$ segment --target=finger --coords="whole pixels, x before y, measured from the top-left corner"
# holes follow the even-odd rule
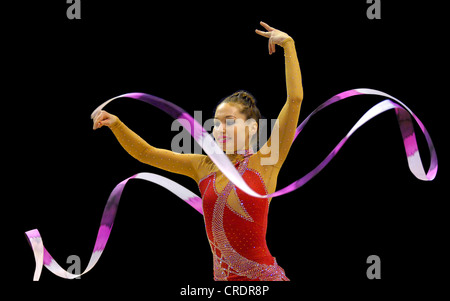
[[[260,30],[256,29],[255,32],[260,35],[264,37],[269,38],[271,34],[268,32],[264,32]]]
[[[99,121],[95,120],[93,122],[93,130],[96,130],[98,127],[98,122]]]
[[[273,54],[275,51],[275,45],[272,38],[270,38],[269,41],[268,45],[269,49],[269,54]]]
[[[100,119],[102,114],[101,113],[97,115],[93,121],[94,125],[98,123],[101,119]]]
[[[269,31],[273,31],[275,29],[271,27],[266,23],[262,21],[260,23],[265,29]]]
[[[95,120],[93,124],[93,129],[95,130],[101,127],[101,121],[97,120]]]
[[[108,114],[104,111],[102,111],[101,114],[100,113],[97,119],[97,122],[101,122],[106,120],[110,118],[109,117]]]
[[[103,118],[104,112],[102,111],[100,111],[94,119],[93,124],[93,128],[94,130],[100,128],[101,126],[101,121],[102,121],[104,117]]]

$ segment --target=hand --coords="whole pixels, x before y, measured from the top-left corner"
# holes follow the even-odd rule
[[[289,35],[270,26],[264,22],[261,21],[260,23],[267,31],[268,32],[264,32],[260,30],[256,29],[255,32],[258,34],[267,38],[269,38],[269,44],[268,46],[269,50],[269,54],[271,54],[275,52],[275,46],[276,44],[282,46],[284,42],[288,39],[292,39]]]
[[[95,130],[102,127],[103,126],[107,126],[109,127],[113,124],[118,120],[117,116],[111,114],[105,111],[100,111],[100,113],[94,118],[93,123],[93,130]]]

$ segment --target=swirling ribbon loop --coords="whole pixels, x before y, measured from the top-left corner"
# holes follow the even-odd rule
[[[101,105],[90,115],[93,119],[107,104],[116,99],[125,97],[139,100],[152,105],[167,113],[180,122],[227,178],[243,191],[255,197],[263,198],[279,196],[293,191],[302,186],[321,171],[332,159],[342,147],[353,133],[372,118],[386,111],[394,109],[398,120],[403,140],[409,167],[414,176],[421,180],[430,181],[434,179],[437,173],[438,164],[436,152],[430,136],[424,125],[410,109],[399,100],[381,91],[370,89],[354,89],[337,94],[316,108],[297,128],[294,140],[303,129],[312,116],[332,104],[356,95],[375,95],[388,98],[374,106],[364,114],[339,143],[317,167],[295,182],[269,195],[261,195],[252,190],[244,180],[227,157],[208,132],[190,115],[177,105],[157,97],[143,93],[129,93],[112,98]],[[131,179],[142,179],[164,187],[179,197],[203,215],[202,198],[175,182],[159,175],[148,173],[139,173],[119,183],[111,193],[105,206],[93,252],[85,271],[78,275],[69,273],[59,266],[45,248],[38,229],[30,230],[25,233],[34,253],[36,264],[33,280],[39,281],[43,265],[59,277],[70,279],[77,278],[92,269],[99,259],[106,245],[112,228],[122,192],[127,182]],[[424,135],[427,142],[430,155],[430,165],[426,173],[421,160],[414,130],[412,117],[416,121]]]

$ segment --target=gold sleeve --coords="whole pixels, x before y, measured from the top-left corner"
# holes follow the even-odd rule
[[[300,109],[303,98],[303,91],[301,74],[294,41],[289,37],[283,44],[285,59],[286,89],[287,87],[287,100],[280,113],[274,126],[271,136],[267,142],[261,149],[262,157],[267,157],[269,153],[271,158],[274,158],[273,165],[280,168],[286,158],[292,144],[299,118]],[[278,137],[273,137],[274,134],[278,134]]]
[[[198,183],[202,175],[199,173],[201,163],[205,156],[200,154],[180,154],[169,150],[153,147],[131,130],[123,123],[119,120],[109,127],[123,148],[133,157],[143,163],[171,172],[188,176],[193,179]]]

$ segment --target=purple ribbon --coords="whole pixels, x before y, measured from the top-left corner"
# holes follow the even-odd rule
[[[253,196],[262,198],[275,197],[291,192],[301,187],[321,171],[334,157],[354,132],[371,119],[380,114],[389,110],[395,110],[402,136],[410,170],[419,180],[430,181],[435,178],[438,166],[436,153],[430,136],[424,125],[408,107],[397,99],[383,92],[371,89],[354,89],[337,94],[319,106],[304,120],[296,130],[294,141],[313,115],[332,104],[356,95],[376,95],[389,98],[374,106],[363,115],[347,134],[318,166],[298,180],[287,186],[269,195],[261,195],[252,190],[244,180],[227,157],[204,128],[191,116],[179,106],[157,97],[143,93],[131,93],[120,95],[105,102],[94,111],[91,116],[93,118],[109,103],[115,99],[124,97],[136,99],[152,105],[160,109],[179,121],[190,133],[225,176],[243,191]],[[71,279],[76,278],[88,272],[98,261],[106,245],[112,228],[122,192],[127,182],[131,179],[143,179],[160,185],[174,193],[203,215],[201,198],[172,180],[158,175],[147,173],[139,173],[119,183],[110,194],[103,213],[97,237],[91,258],[85,271],[79,275],[68,273],[58,265],[45,248],[41,237],[37,229],[31,230],[25,233],[34,253],[36,265],[34,280],[39,280],[43,265],[59,277]],[[413,125],[413,118],[418,124],[426,139],[430,156],[430,165],[426,173],[420,157]]]

